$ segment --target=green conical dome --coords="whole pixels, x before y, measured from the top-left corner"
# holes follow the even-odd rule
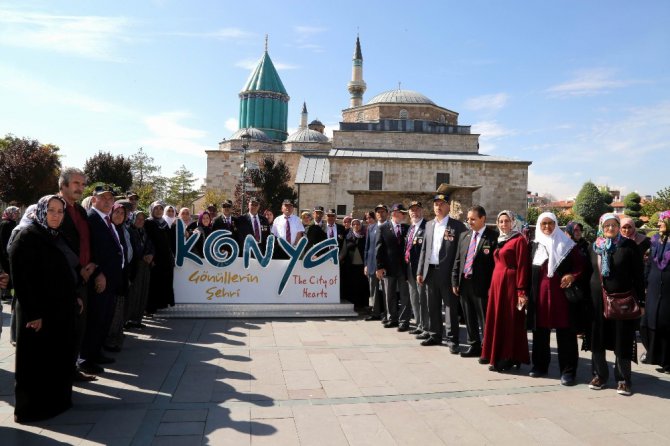
[[[243,88],[239,95],[240,99],[240,128],[254,127],[262,131],[272,140],[285,141],[288,135],[287,131],[288,105],[289,97],[266,49],[262,57]]]

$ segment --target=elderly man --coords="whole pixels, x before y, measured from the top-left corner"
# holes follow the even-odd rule
[[[305,237],[307,238],[308,242],[306,249],[310,248],[314,245],[319,243],[327,238],[326,231],[326,222],[323,218],[324,214],[324,208],[321,206],[315,206],[312,213],[313,219],[312,223],[309,226],[305,227]]]
[[[407,234],[403,255],[407,272],[407,279],[410,297],[410,301],[416,325],[414,330],[410,330],[410,334],[417,335],[422,335],[428,329],[428,311],[425,286],[419,284],[416,280],[419,259],[425,235],[425,231],[426,221],[423,217],[423,204],[419,201],[411,201],[409,208],[409,215],[412,223]]]
[[[272,234],[278,239],[283,239],[287,241],[294,247],[304,235],[305,229],[300,220],[297,216],[293,214],[294,208],[293,202],[289,198],[282,201],[282,215],[275,218],[272,227]],[[280,259],[286,259],[289,257],[279,245],[275,247],[274,257]]]
[[[370,221],[367,227],[367,233],[364,252],[365,256],[364,261],[364,274],[368,277],[370,289],[370,296],[372,309],[370,314],[365,320],[367,321],[380,320],[384,323],[388,322],[387,316],[381,317],[385,311],[383,281],[379,280],[376,274],[377,266],[376,256],[377,252],[376,246],[380,226],[386,222],[388,213],[388,207],[381,203],[376,206],[374,214],[377,222]]]
[[[241,256],[244,245],[244,241],[248,235],[252,235],[264,253],[266,249],[267,239],[271,232],[271,227],[268,221],[264,216],[259,214],[260,204],[260,200],[255,197],[250,197],[248,204],[248,212],[238,217],[237,236]]]
[[[421,345],[425,346],[438,345],[442,344],[443,329],[442,308],[444,304],[449,351],[453,354],[459,354],[459,323],[458,298],[453,294],[451,278],[453,265],[458,245],[458,239],[461,233],[466,230],[465,225],[459,221],[449,217],[450,208],[449,197],[443,194],[434,195],[433,208],[436,218],[426,223],[424,241],[421,252],[417,272],[417,282],[422,285],[425,281],[427,295],[429,324],[427,332]]]

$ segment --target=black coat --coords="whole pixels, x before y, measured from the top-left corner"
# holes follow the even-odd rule
[[[305,227],[305,237],[307,238],[308,242],[306,246],[306,250],[319,243],[327,238],[326,232],[326,223],[324,219],[320,224],[313,223]]]
[[[421,250],[423,243],[425,235],[425,227],[427,222],[424,218],[418,228],[413,235],[412,240],[412,245],[410,249],[410,256],[409,260],[411,267],[412,275],[415,277],[417,274],[418,267]],[[405,244],[407,243],[411,226],[410,227],[405,240]],[[404,259],[404,252],[403,257]]]
[[[670,264],[666,265],[662,271],[654,259],[658,256],[659,250],[663,248],[663,244],[659,242],[655,242],[651,248],[647,269],[647,289],[645,313],[643,317],[643,324],[649,328],[655,330],[661,330],[670,331]],[[666,242],[665,252],[670,251],[670,242]]]
[[[61,233],[65,238],[76,254],[80,255],[80,236],[72,218],[67,211],[65,211],[62,225],[59,229]],[[88,220],[87,212],[82,206],[75,202],[74,208],[80,215],[84,221]]]
[[[449,217],[441,245],[439,255],[439,276],[444,285],[451,287],[451,280],[453,268],[453,264],[458,246],[458,239],[461,233],[467,230],[464,223]],[[424,280],[428,274],[433,245],[433,237],[436,221],[434,219],[427,222],[425,230],[425,235],[418,266],[417,275],[422,275]]]
[[[240,250],[240,256],[244,248],[244,241],[248,235],[254,236],[254,230],[252,221],[250,215],[247,213],[237,218],[236,222],[237,224],[236,228],[237,230],[236,234],[238,243]],[[271,233],[271,226],[266,218],[258,213],[258,217],[260,226],[261,240],[259,244],[261,251],[265,253],[267,243],[267,239]]]
[[[379,227],[379,232],[376,241],[376,270],[384,269],[387,276],[405,278],[407,272],[404,266],[404,242],[408,229],[408,224],[400,224],[401,232],[401,236],[399,240],[394,229],[394,224],[389,220]]]
[[[106,280],[106,287],[105,292],[108,292],[119,295],[122,287],[122,273],[123,255],[121,247],[114,238],[107,223],[103,220],[95,210],[91,209],[88,213],[88,219],[91,241],[91,260],[98,266],[96,270],[96,275],[100,272],[104,273]],[[94,283],[92,280],[88,282],[92,287]]]
[[[151,272],[149,295],[147,306],[147,311],[152,314],[157,309],[165,308],[174,304],[174,290],[173,286],[174,266],[174,257],[170,245],[169,229],[166,223],[161,219],[156,219],[150,218],[145,221],[145,230],[149,240],[153,244],[154,252],[153,264]]]
[[[13,220],[2,220],[0,223],[0,266],[2,269],[2,271],[9,273],[10,269],[9,260],[9,256],[7,250],[7,245],[10,237],[13,230],[16,226],[17,222]]]
[[[486,227],[483,232],[481,238],[478,242],[472,268],[472,282],[475,295],[483,298],[487,298],[494,268],[494,251],[497,247],[497,240],[499,233],[493,229]],[[455,287],[460,287],[460,282],[462,277],[467,255],[472,238],[473,231],[470,230],[465,232],[461,233],[452,271],[452,285]]]

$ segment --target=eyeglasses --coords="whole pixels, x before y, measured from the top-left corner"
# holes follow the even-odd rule
[[[555,224],[555,222],[551,221],[547,222],[541,222],[540,225],[543,226],[554,226]]]
[[[605,229],[609,229],[618,228],[618,224],[606,224],[602,226]]]

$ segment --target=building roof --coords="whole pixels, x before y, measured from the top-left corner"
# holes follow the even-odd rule
[[[373,97],[368,103],[369,104],[389,103],[412,104],[425,104],[436,105],[434,102],[424,95],[415,91],[396,89],[383,92]]]
[[[318,142],[316,143],[328,142],[328,137],[320,132],[308,128],[300,129],[288,136],[286,142]]]
[[[455,153],[437,152],[393,151],[369,150],[357,149],[331,149],[328,156],[333,157],[364,158],[398,159],[417,160],[454,161],[491,162],[497,162],[508,163],[513,162],[531,164],[531,161],[527,161],[509,158],[472,153]]]
[[[232,140],[238,140],[242,139],[242,135],[246,132],[251,138],[251,140],[264,141],[269,141],[270,139],[263,131],[253,127],[246,128],[242,128],[235,132],[229,139]]]
[[[328,158],[324,156],[302,156],[299,163],[296,175],[295,184],[330,184],[330,162]]]
[[[288,95],[288,94],[273,64],[267,51],[266,50],[248,79],[242,91],[242,92],[257,91],[265,91],[281,93],[281,94]]]

